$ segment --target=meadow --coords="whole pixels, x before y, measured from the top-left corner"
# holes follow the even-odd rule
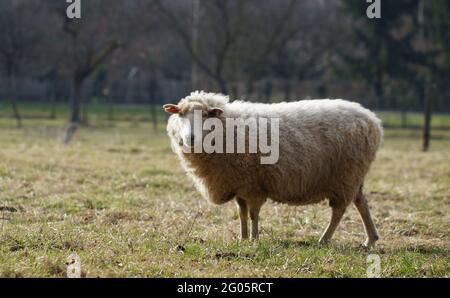
[[[370,251],[361,247],[365,234],[358,213],[353,206],[348,210],[331,243],[325,246],[318,244],[318,239],[328,223],[330,210],[326,202],[312,206],[290,207],[270,202],[263,207],[261,214],[261,238],[260,242],[239,241],[239,221],[236,205],[213,206],[199,195],[180,167],[178,160],[172,152],[164,128],[165,115],[159,113],[159,128],[155,131],[148,119],[150,108],[131,107],[125,110],[116,109],[116,121],[107,121],[107,111],[94,105],[90,110],[89,125],[82,126],[69,147],[60,143],[68,112],[58,105],[57,118],[49,119],[47,107],[28,105],[20,108],[25,116],[22,128],[16,128],[14,119],[7,117],[11,112],[4,106],[0,108],[0,277],[66,277],[67,259],[74,251],[81,257],[82,276],[93,277],[365,277],[369,265],[368,256],[375,253],[381,260],[381,277],[450,277],[450,116],[440,115],[433,120],[431,150],[426,153],[421,152],[421,115],[408,115],[409,128],[400,128],[400,115],[393,113],[379,113],[386,125],[385,140],[368,176],[365,190],[381,238],[376,248]]]

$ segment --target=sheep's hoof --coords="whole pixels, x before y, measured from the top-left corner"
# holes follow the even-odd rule
[[[377,240],[373,240],[367,239],[363,245],[364,248],[368,250],[369,250],[375,247],[375,244]]]
[[[322,238],[319,240],[319,244],[325,246],[326,246],[330,244],[330,239],[326,239]]]
[[[367,237],[365,243],[364,242],[364,247],[366,247],[368,249],[374,248],[375,244],[379,239],[379,236],[375,234],[375,235],[371,236],[373,235]]]

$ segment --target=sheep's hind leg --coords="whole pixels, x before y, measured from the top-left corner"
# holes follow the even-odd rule
[[[252,202],[249,206],[250,218],[252,222],[252,240],[258,240],[259,238],[259,234],[258,223],[259,213],[261,208],[265,201],[258,201],[256,202]]]
[[[238,205],[240,220],[241,234],[241,238],[242,240],[247,239],[249,238],[248,229],[248,207],[246,201],[241,198],[236,198],[237,205]]]
[[[325,244],[329,242],[331,239],[344,214],[346,210],[346,206],[341,206],[337,207],[332,207],[332,216],[329,224],[327,228],[321,238],[320,241],[321,244]]]
[[[366,233],[368,238],[367,239],[364,245],[365,247],[369,248],[374,246],[376,241],[380,238],[379,237],[376,228],[372,219],[367,201],[361,190],[360,190],[356,198],[354,203],[358,210],[362,218]]]

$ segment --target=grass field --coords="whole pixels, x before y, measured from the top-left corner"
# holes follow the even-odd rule
[[[367,258],[369,254],[376,254],[381,258],[381,277],[450,277],[450,130],[434,129],[430,153],[420,153],[420,130],[387,129],[383,147],[367,179],[366,191],[381,238],[376,249],[369,252],[360,247],[366,236],[354,206],[347,212],[331,244],[327,246],[318,246],[318,239],[329,220],[330,211],[326,203],[312,206],[292,207],[271,203],[264,205],[261,214],[261,241],[257,243],[239,241],[239,221],[235,205],[214,206],[201,198],[180,168],[161,125],[160,131],[154,132],[149,123],[136,121],[99,121],[81,129],[70,146],[62,146],[59,141],[65,119],[25,119],[23,129],[14,128],[14,120],[0,117],[0,276],[39,277],[62,277],[66,275],[67,257],[75,251],[81,258],[83,276],[94,277],[280,277],[364,277],[369,264]],[[449,118],[442,117],[444,123],[450,123]]]

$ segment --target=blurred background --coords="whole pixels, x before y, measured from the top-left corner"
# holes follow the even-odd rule
[[[163,118],[159,105],[168,102],[176,102],[193,90],[200,89],[228,94],[233,99],[267,102],[289,101],[310,98],[342,98],[358,101],[368,108],[386,112],[386,125],[417,128],[431,125],[431,113],[450,113],[450,2],[446,0],[409,0],[381,1],[381,19],[368,19],[366,11],[370,3],[362,0],[152,0],[97,0],[81,1],[81,19],[70,19],[66,17],[67,2],[60,0],[0,0],[0,118],[15,118],[19,128],[30,118],[63,118],[73,125],[88,124],[99,117],[112,121],[129,117],[152,122],[155,129]],[[69,129],[64,141],[70,141],[73,131]],[[437,127],[448,127],[446,121],[438,121]]]

